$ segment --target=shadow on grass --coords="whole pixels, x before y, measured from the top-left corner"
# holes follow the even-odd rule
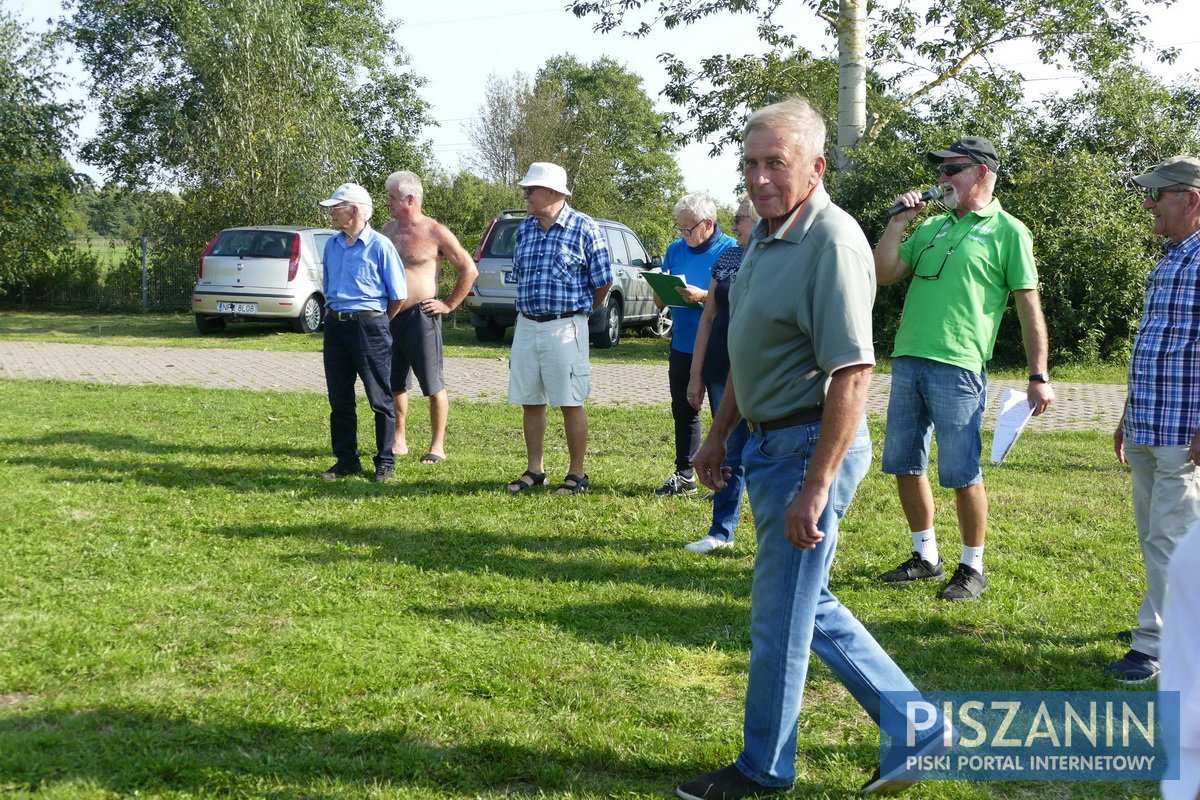
[[[159,791],[208,795],[292,797],[361,797],[384,789],[404,797],[405,791],[472,796],[483,790],[514,798],[543,797],[546,792],[576,791],[609,797],[634,791],[657,795],[713,765],[681,765],[629,754],[629,750],[545,749],[495,740],[456,745],[438,745],[422,738],[419,731],[357,731],[245,721],[203,722],[146,712],[104,707],[80,711],[69,710],[0,715],[0,782],[6,790],[37,792],[61,783],[88,781],[122,796]],[[822,797],[843,788],[809,783],[794,797]],[[804,754],[826,759],[843,748],[821,748]]]

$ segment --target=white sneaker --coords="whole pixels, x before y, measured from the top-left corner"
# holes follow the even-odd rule
[[[700,554],[707,554],[713,551],[721,548],[732,547],[733,543],[712,535],[708,535],[703,538],[685,545],[684,549],[690,552]]]

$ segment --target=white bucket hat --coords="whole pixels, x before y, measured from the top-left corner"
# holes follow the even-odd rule
[[[569,197],[571,193],[567,188],[567,176],[564,168],[549,162],[533,162],[529,167],[525,176],[518,185],[524,187],[541,187],[548,188]]]
[[[329,199],[320,201],[319,205],[328,208],[343,203],[351,203],[373,208],[373,201],[365,188],[355,183],[345,183],[337,187]]]

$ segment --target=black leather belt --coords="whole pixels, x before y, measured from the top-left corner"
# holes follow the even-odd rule
[[[779,419],[763,422],[757,422],[746,420],[748,428],[753,432],[775,430],[813,423],[820,420],[823,414],[823,404],[818,406],[802,409],[787,416]]]
[[[366,320],[372,319],[385,313],[381,311],[356,311],[352,312],[336,311],[331,309],[327,311],[327,316],[331,317],[342,322]]]
[[[535,315],[533,314],[522,314],[528,319],[535,322],[541,323],[570,318],[582,312],[573,311],[560,314]]]

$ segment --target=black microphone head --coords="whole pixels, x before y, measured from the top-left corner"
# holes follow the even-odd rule
[[[928,202],[929,201],[941,199],[943,197],[944,193],[940,186],[934,186],[924,191],[921,196],[922,201]]]

